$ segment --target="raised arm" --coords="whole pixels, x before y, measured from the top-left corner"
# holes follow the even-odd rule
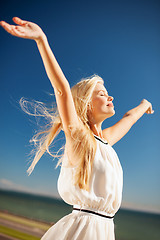
[[[113,145],[120,140],[123,136],[127,134],[127,133],[131,128],[137,121],[139,119],[143,116],[144,113],[151,114],[155,113],[154,112],[152,109],[152,104],[146,100],[144,99],[143,99],[140,104],[136,107],[128,111],[123,117],[123,118],[114,125],[111,127],[107,128],[102,131],[103,133],[103,137],[107,139],[109,141],[110,145]]]
[[[19,19],[21,18],[14,17],[13,20],[17,25],[18,26],[12,25],[11,25],[3,21],[0,22],[0,25],[9,33],[17,37],[18,37],[35,40],[44,64],[46,72],[54,89],[58,108],[61,119],[62,119],[63,129],[66,134],[70,133],[68,128],[69,124],[78,124],[80,123],[76,112],[71,92],[69,84],[62,71],[53,53],[52,52],[47,40],[46,36],[42,30],[37,24],[30,22]]]

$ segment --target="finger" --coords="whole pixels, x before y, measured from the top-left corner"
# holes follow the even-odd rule
[[[0,21],[0,26],[2,26],[2,27],[6,24],[8,24],[4,21]]]
[[[149,110],[145,113],[149,114],[153,114],[154,112],[154,110],[149,111],[151,110]]]
[[[151,113],[151,110],[149,108],[146,113],[149,114]]]
[[[17,24],[22,25],[26,25],[28,22],[21,19],[17,17],[13,17],[12,20]]]
[[[11,29],[12,29],[13,25],[11,25],[5,22],[6,21],[1,21],[0,24],[6,31],[10,33]]]
[[[22,30],[18,27],[14,27],[13,29],[12,27],[11,34],[18,37],[25,37],[25,33],[22,31],[24,30]]]
[[[19,26],[15,26],[15,28],[13,28],[19,32],[24,33],[25,32],[23,27]]]
[[[1,21],[0,24],[6,31],[12,35],[17,36],[22,36],[23,33],[20,33],[18,30],[17,28],[16,30],[17,26],[11,25],[3,21]]]

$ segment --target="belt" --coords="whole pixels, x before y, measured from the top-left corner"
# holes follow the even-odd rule
[[[96,212],[95,212],[91,210],[85,209],[78,207],[73,206],[73,210],[75,210],[85,212],[94,214],[105,218],[112,219],[113,219],[115,215],[111,216],[110,216]]]

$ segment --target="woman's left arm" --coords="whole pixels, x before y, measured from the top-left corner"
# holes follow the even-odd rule
[[[123,117],[123,118],[114,125],[111,127],[107,128],[102,131],[103,135],[104,138],[108,141],[111,146],[113,145],[121,139],[131,128],[137,121],[139,119],[143,116],[144,113],[151,114],[155,113],[154,112],[152,108],[152,104],[145,99],[143,99],[140,104],[136,107],[128,111]]]

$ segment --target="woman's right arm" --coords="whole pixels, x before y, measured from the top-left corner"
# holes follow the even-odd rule
[[[80,123],[76,112],[75,107],[72,96],[71,91],[69,84],[60,67],[48,43],[46,36],[41,36],[43,37],[37,40],[36,39],[37,46],[41,55],[46,71],[47,74],[54,89],[57,105],[60,116],[62,120],[63,128],[64,131],[67,136],[70,136],[70,131],[68,127],[70,124],[73,125],[77,125]]]
[[[46,36],[39,26],[37,24],[30,22],[21,20],[21,19],[16,17],[12,19],[18,26],[11,25],[3,21],[0,22],[0,24],[6,31],[15,36],[23,38],[35,40],[41,56],[45,67],[46,72],[54,89],[58,108],[59,113],[62,120],[63,128],[64,131],[66,135],[70,135],[70,131],[68,127],[70,124],[74,124],[78,125],[80,123],[75,108],[70,88],[69,84],[62,71],[49,45]]]

